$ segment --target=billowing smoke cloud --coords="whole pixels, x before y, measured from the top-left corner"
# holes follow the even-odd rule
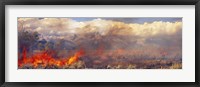
[[[127,49],[138,48],[138,47],[142,48],[147,49],[150,47],[156,48],[157,47],[163,47],[168,48],[170,47],[176,49],[181,52],[182,44],[182,21],[172,22],[155,21],[150,23],[146,22],[142,24],[136,23],[128,23],[110,20],[101,19],[99,18],[88,21],[80,22],[73,20],[69,18],[18,18],[18,30],[21,31],[19,30],[35,31],[41,34],[41,38],[48,40],[64,39],[73,43],[77,46],[87,47],[89,49],[95,49],[99,47],[103,44],[104,47],[108,49],[116,49],[120,48]]]
[[[53,37],[54,35],[61,36],[65,37],[67,34],[80,34],[97,32],[102,35],[112,34],[125,35],[134,35],[144,37],[146,37],[158,35],[170,35],[175,34],[181,30],[182,28],[182,22],[167,22],[157,21],[150,23],[139,24],[135,23],[126,23],[114,21],[110,20],[96,19],[90,21],[82,22],[78,22],[69,18],[46,18],[42,19],[36,18],[19,18],[18,21],[18,28],[19,30],[22,29],[22,25],[25,30],[27,30],[36,31],[40,33],[46,35],[51,36]]]

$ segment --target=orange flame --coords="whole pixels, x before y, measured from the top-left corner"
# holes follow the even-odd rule
[[[53,53],[46,52],[46,51],[32,55],[31,57],[27,57],[27,52],[25,47],[23,50],[22,57],[22,59],[19,59],[18,62],[18,67],[22,67],[26,64],[28,64],[32,66],[33,68],[37,68],[39,66],[45,67],[48,66],[53,66],[51,65],[61,68],[66,65],[70,65],[78,61],[78,60],[82,55],[83,57],[84,51],[82,50],[80,50],[74,54],[74,56],[67,58],[63,58],[57,59],[52,57],[51,54]]]
[[[69,58],[68,63],[69,65],[77,61],[79,57],[83,55],[84,54],[83,50],[78,51],[74,56],[73,56]]]

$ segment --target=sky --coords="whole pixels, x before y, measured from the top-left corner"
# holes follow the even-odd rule
[[[171,17],[147,17],[149,18],[144,17],[138,18],[140,17],[135,18],[123,17],[116,17],[118,18],[110,17],[71,17],[69,18],[78,22],[82,22],[91,21],[95,19],[98,19],[109,20],[121,22],[128,23],[136,23],[141,24],[146,23],[144,22],[151,23],[156,21],[169,22],[181,22],[182,20],[182,18],[180,17],[175,17],[177,18],[173,17],[175,18]],[[41,19],[45,19],[43,18],[38,18]]]
[[[74,18],[70,18],[79,22],[81,22],[90,21],[96,19],[101,18],[99,19],[110,20],[117,21],[127,23],[137,23],[142,24],[146,22],[150,23],[153,22],[157,21],[168,22],[173,22],[182,21],[182,20],[181,16],[180,18],[169,18],[165,17],[165,18],[160,17],[152,18],[144,18],[146,17],[137,18],[139,17],[135,18],[121,17],[114,18],[112,17],[103,17],[105,18],[97,17],[77,17],[79,18],[75,17]]]

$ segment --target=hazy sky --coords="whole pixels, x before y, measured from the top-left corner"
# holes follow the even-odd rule
[[[182,20],[182,18],[180,17],[173,18],[171,17],[172,18],[168,17],[163,18],[161,17],[157,17],[147,18],[143,17],[139,18],[138,17],[136,18],[122,17],[112,18],[114,17],[71,17],[69,18],[78,22],[82,22],[89,21],[100,18],[100,19],[107,20],[117,21],[127,23],[137,23],[142,24],[146,22],[150,23],[153,22],[157,21],[168,22],[181,22]],[[42,19],[44,18],[40,18],[38,19]]]
[[[167,17],[163,18],[160,17],[156,18],[127,18],[129,17],[125,18],[121,17],[123,18],[112,18],[114,17],[110,18],[108,17],[104,18],[106,17],[103,18],[99,17],[100,19],[109,20],[118,21],[128,23],[140,23],[141,24],[147,22],[161,21],[164,22],[173,22],[182,21],[182,18],[165,18]],[[94,17],[94,18],[81,17],[79,18],[70,18],[72,19],[80,22],[89,21],[96,19],[98,19]]]

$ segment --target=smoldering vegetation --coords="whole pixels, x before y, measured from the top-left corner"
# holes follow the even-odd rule
[[[104,27],[110,24],[100,24],[106,29],[103,29],[98,26],[94,26],[93,22],[91,23],[87,23],[80,28],[73,29],[77,32],[64,32],[56,33],[60,31],[58,31],[53,33],[41,31],[36,31],[37,29],[28,30],[24,29],[19,29],[18,32],[18,68],[23,69],[182,69],[182,31],[181,27],[173,25],[176,29],[172,31],[160,30],[155,33],[155,29],[149,28],[149,27],[135,31],[133,31],[138,29],[130,27],[134,25],[132,25],[119,22],[114,22],[112,27]],[[144,26],[148,25],[146,24],[140,26]],[[17,28],[22,28],[21,26]],[[105,22],[105,20],[102,21]]]

